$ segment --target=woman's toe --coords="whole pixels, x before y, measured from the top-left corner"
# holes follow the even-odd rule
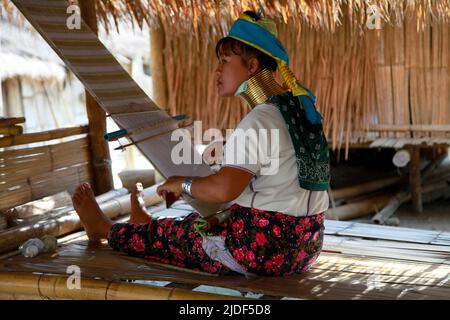
[[[78,194],[82,191],[83,185],[84,184],[81,184],[77,186],[74,192],[74,196],[76,194]]]

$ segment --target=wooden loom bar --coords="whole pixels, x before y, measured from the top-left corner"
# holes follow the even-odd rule
[[[78,127],[74,127],[68,128],[58,129],[36,133],[25,134],[16,136],[9,136],[0,138],[0,147],[7,147],[32,143],[39,142],[49,141],[50,140],[63,138],[80,134],[84,134],[88,133],[88,126],[80,126]]]
[[[176,130],[181,129],[188,129],[192,127],[194,125],[190,125],[183,127],[179,128],[171,129],[167,131],[146,137],[139,140],[134,141],[124,145],[120,145],[119,147],[114,148],[114,150],[123,150],[128,147],[147,141],[154,138],[169,134],[170,133]]]
[[[184,300],[190,299],[213,300],[241,300],[242,298],[199,292],[194,292],[183,289],[160,287],[97,279],[80,278],[80,289],[69,289],[68,284],[68,276],[26,274],[11,272],[0,272],[0,293],[19,295],[24,295],[28,297],[39,297],[42,299],[71,299],[94,300]]]
[[[89,122],[89,131],[90,143],[91,161],[93,169],[95,192],[99,194],[105,193],[114,188],[112,173],[111,162],[108,144],[104,139],[104,135],[106,131],[106,116],[104,111],[88,91],[85,89],[86,97],[86,109]],[[97,36],[98,30],[96,12],[96,2],[89,0],[80,0],[79,3],[82,18],[90,28]]]

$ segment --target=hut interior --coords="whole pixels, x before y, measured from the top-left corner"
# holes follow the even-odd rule
[[[169,2],[116,0],[76,1],[54,0],[45,2],[52,10],[28,0],[1,0],[1,8],[10,15],[18,14],[15,5],[87,87],[86,102],[89,125],[24,134],[21,125],[25,119],[12,116],[0,120],[0,155],[1,173],[0,198],[0,231],[0,254],[0,299],[215,299],[219,298],[296,299],[449,299],[450,233],[339,221],[375,212],[374,222],[384,224],[400,204],[411,201],[418,212],[424,202],[450,195],[449,165],[445,163],[450,143],[450,3],[443,1],[390,2],[385,0],[363,1],[231,1],[218,3],[214,1]],[[261,277],[253,279],[214,276],[129,257],[111,250],[104,244],[93,248],[88,246],[81,224],[71,205],[63,200],[80,182],[89,181],[95,186],[98,202],[109,217],[121,221],[130,211],[127,190],[113,190],[109,151],[104,136],[106,130],[104,100],[116,101],[120,94],[142,94],[134,92],[116,93],[114,97],[94,90],[82,70],[83,63],[103,74],[97,81],[106,83],[111,69],[120,78],[116,60],[97,60],[83,53],[89,42],[73,41],[71,48],[51,35],[60,32],[66,37],[71,31],[59,29],[60,8],[71,5],[79,6],[85,32],[97,33],[99,23],[106,26],[123,21],[151,28],[151,70],[153,79],[152,100],[142,93],[155,110],[163,109],[171,116],[186,114],[191,119],[201,120],[204,128],[232,129],[248,111],[241,102],[229,99],[220,100],[214,90],[215,42],[226,34],[231,22],[245,9],[260,10],[277,21],[280,38],[292,58],[292,68],[299,79],[319,97],[317,107],[324,117],[324,128],[332,150],[343,150],[346,159],[354,148],[387,148],[407,152],[409,167],[399,166],[403,174],[330,191],[332,206],[328,214],[323,252],[307,274],[278,279]],[[22,257],[16,248],[26,239],[46,235],[58,236],[58,250],[32,258]],[[159,216],[183,216],[195,209],[181,200],[166,210],[152,185],[145,192],[147,209]],[[66,285],[68,265],[78,265],[83,269],[82,286],[90,290],[67,290]],[[75,136],[68,142],[29,148],[27,144]],[[176,174],[170,168],[161,169],[163,176]],[[139,144],[139,136],[134,136],[130,144]],[[102,50],[93,46],[88,51]],[[158,170],[164,166],[154,162]],[[121,128],[126,126],[116,118]]]

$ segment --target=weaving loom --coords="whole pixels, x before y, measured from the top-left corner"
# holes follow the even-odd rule
[[[116,123],[123,130],[128,133],[127,137],[143,154],[165,178],[172,176],[207,176],[214,173],[207,164],[189,164],[183,163],[175,165],[171,158],[173,147],[177,145],[180,141],[171,141],[171,133],[178,128],[177,121],[162,110],[150,99],[94,34],[85,22],[81,20],[81,29],[69,29],[67,25],[69,1],[63,0],[46,0],[42,1],[24,0],[11,0],[16,6],[77,77],[102,108]],[[189,200],[190,205],[205,217],[223,209],[223,206],[205,204],[195,200]],[[190,137],[186,135],[185,130],[178,130],[184,142],[189,144],[191,159],[201,158],[191,143]]]

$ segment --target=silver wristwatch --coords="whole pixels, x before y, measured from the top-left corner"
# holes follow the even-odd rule
[[[191,178],[184,178],[184,179],[181,186],[182,188],[182,193],[186,194],[191,197],[193,198],[193,196],[191,190],[192,185],[193,181]]]

